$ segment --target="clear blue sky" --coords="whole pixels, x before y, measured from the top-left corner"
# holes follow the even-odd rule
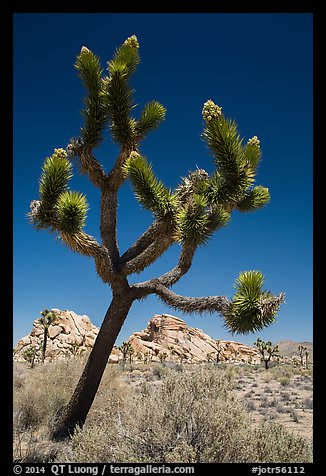
[[[153,314],[167,312],[185,319],[188,325],[201,328],[214,338],[231,339],[250,344],[258,337],[275,341],[283,339],[312,340],[312,169],[312,14],[199,13],[29,14],[14,15],[14,342],[31,331],[33,322],[44,308],[68,309],[89,316],[94,324],[100,325],[111,298],[111,291],[97,276],[93,262],[64,248],[47,232],[37,232],[26,219],[30,201],[38,198],[38,180],[43,161],[55,148],[66,147],[70,137],[78,135],[82,120],[81,116],[83,88],[72,65],[83,44],[100,56],[104,67],[116,48],[129,36],[136,34],[140,44],[141,63],[132,80],[139,111],[148,100],[157,99],[167,108],[166,121],[143,142],[141,150],[153,164],[156,175],[170,187],[176,186],[180,178],[197,166],[212,172],[213,160],[200,137],[202,130],[201,110],[204,102],[210,99],[223,108],[224,115],[235,119],[245,140],[255,135],[260,138],[263,155],[256,183],[270,188],[271,204],[258,212],[247,214],[234,213],[228,226],[216,233],[207,246],[197,252],[191,270],[172,288],[178,293],[192,296],[221,295],[233,296],[233,282],[241,270],[258,269],[266,276],[266,288],[275,293],[286,292],[286,299],[275,324],[260,333],[233,337],[224,329],[222,320],[216,315],[188,316],[171,310],[154,296],[133,306],[120,335],[118,343],[144,327]],[[148,212],[139,209],[129,186],[125,183],[119,196],[118,222],[120,251],[124,251],[153,220]],[[91,208],[85,231],[99,239],[99,193],[76,169],[71,188],[86,193]],[[132,277],[133,282],[160,275],[175,265],[180,248],[176,245],[140,276]],[[109,172],[118,151],[108,135],[106,143],[97,150],[97,158]]]

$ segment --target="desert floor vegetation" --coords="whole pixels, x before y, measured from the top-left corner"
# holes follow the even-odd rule
[[[87,355],[38,365],[32,369],[25,363],[14,363],[14,460],[28,462],[54,462],[58,463],[91,462],[146,462],[161,463],[228,462],[295,463],[312,461],[312,374],[310,370],[288,366],[278,365],[266,370],[259,366],[216,364],[189,365],[185,364],[157,363],[126,365],[124,372],[119,365],[107,365],[100,387],[84,427],[64,442],[52,441],[49,436],[49,425],[62,405],[68,401],[80,374]],[[289,380],[286,386],[281,383],[284,378]]]

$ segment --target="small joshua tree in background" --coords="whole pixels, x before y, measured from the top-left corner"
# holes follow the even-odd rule
[[[135,351],[131,343],[128,344],[130,344],[128,350],[128,355],[130,368],[131,368],[132,362],[133,357],[135,353]]]
[[[47,344],[48,330],[50,325],[55,321],[56,317],[57,317],[55,313],[50,311],[46,309],[41,312],[42,317],[37,320],[43,325],[44,331],[43,337],[42,354],[41,360],[43,364],[45,359],[46,353]]]
[[[298,348],[300,359],[301,366],[303,366],[304,362],[305,353],[307,352],[307,347],[304,346],[300,344],[298,347]]]
[[[22,356],[23,355],[24,360],[31,364],[31,369],[34,365],[35,347],[31,345],[24,349]]]
[[[169,345],[167,348],[169,352],[169,358],[172,363],[172,358],[174,351],[174,347],[173,345]]]
[[[140,145],[149,133],[158,127],[165,117],[166,109],[156,100],[148,102],[137,117],[133,116],[135,109],[134,91],[129,82],[140,60],[138,39],[134,34],[117,48],[112,58],[107,64],[107,73],[103,71],[99,58],[84,45],[77,57],[75,65],[86,89],[84,120],[79,137],[72,138],[66,149],[56,149],[44,162],[39,188],[39,199],[31,201],[29,217],[34,227],[56,233],[60,241],[74,251],[93,259],[99,276],[112,290],[112,299],[80,379],[70,400],[54,420],[52,435],[55,439],[68,437],[76,427],[83,425],[96,394],[111,351],[133,303],[154,294],[175,310],[190,313],[219,313],[230,333],[244,334],[257,331],[273,323],[284,298],[283,292],[277,296],[263,289],[264,281],[262,273],[257,271],[241,272],[235,284],[236,292],[231,300],[225,296],[191,297],[179,295],[169,289],[189,271],[195,254],[199,247],[205,245],[211,236],[228,223],[233,211],[246,212],[258,210],[269,202],[269,188],[254,184],[261,157],[260,142],[256,135],[244,142],[238,131],[236,122],[225,117],[220,106],[209,100],[204,103],[202,111],[203,125],[202,137],[213,157],[215,167],[212,173],[198,168],[182,178],[175,189],[167,188],[156,176],[152,166],[140,151]],[[117,230],[118,191],[127,179],[130,183],[139,204],[153,214],[153,222],[143,234],[121,254],[118,244]],[[85,196],[81,193],[69,190],[69,183],[72,176],[73,161],[78,162],[80,171],[87,174],[91,182],[100,192],[100,228],[101,242],[85,232],[84,228],[89,207]],[[158,277],[138,283],[130,283],[129,276],[140,273],[159,258],[174,244],[180,245],[179,259],[172,269]],[[107,172],[95,156],[94,150],[101,144],[108,129],[119,150],[116,158],[107,162],[110,168]]]
[[[308,370],[309,353],[306,349],[305,354],[305,365]]]
[[[130,356],[133,351],[132,344],[129,342],[123,342],[121,346],[117,348],[122,352],[122,369],[125,370],[126,361],[129,354],[130,361],[131,363],[131,358]]]
[[[165,363],[168,356],[169,355],[165,352],[161,352],[163,351],[159,352],[158,357],[163,367],[165,367]]]
[[[149,350],[144,353],[144,363],[146,364],[150,364],[152,362],[153,356],[152,351]]]
[[[208,352],[206,355],[207,362],[210,363],[214,361],[213,354],[213,352]]]
[[[258,338],[256,342],[254,344],[257,348],[261,355],[261,358],[265,365],[265,369],[267,370],[268,369],[268,365],[272,357],[277,357],[278,355],[279,349],[278,345],[273,346],[272,342],[270,341],[265,341]]]
[[[220,340],[216,340],[216,363],[217,365],[220,361],[223,354],[223,348],[221,344]]]

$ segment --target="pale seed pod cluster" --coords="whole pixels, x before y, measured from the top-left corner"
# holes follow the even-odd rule
[[[248,140],[248,145],[254,145],[259,147],[260,146],[260,142],[257,136],[253,136],[252,138]]]
[[[127,46],[129,46],[133,48],[139,48],[139,45],[138,40],[136,35],[132,35],[132,36],[127,38],[124,42],[123,44]]]
[[[222,115],[221,114],[222,107],[220,107],[213,102],[212,100],[207,100],[204,104],[202,111],[202,115],[205,121],[208,122],[215,118],[217,118]]]

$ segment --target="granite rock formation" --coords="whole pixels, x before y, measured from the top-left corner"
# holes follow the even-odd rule
[[[177,362],[198,363],[210,361],[215,361],[238,363],[250,363],[255,364],[260,362],[259,354],[255,348],[241,343],[227,340],[215,340],[199,329],[188,326],[182,319],[167,314],[153,316],[143,331],[133,333],[128,340],[131,344],[133,349],[132,360],[136,362],[152,361],[156,362],[163,360]],[[49,326],[46,353],[46,360],[80,354],[93,346],[99,330],[86,315],[79,315],[72,311],[55,309],[51,309],[56,315],[54,322]],[[44,329],[39,320],[34,320],[32,332],[19,340],[14,353],[14,359],[18,361],[26,360],[26,351],[36,350],[36,361],[40,359]],[[122,360],[122,353],[116,346],[110,355],[109,362],[116,363]]]

